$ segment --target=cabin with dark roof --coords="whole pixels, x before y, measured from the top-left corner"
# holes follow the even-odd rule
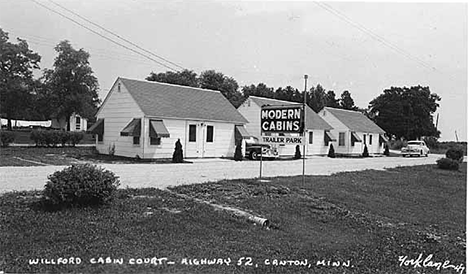
[[[384,150],[383,145],[389,140],[384,136],[385,131],[364,115],[361,112],[328,107],[324,107],[319,113],[319,116],[333,126],[332,134],[338,138],[333,142],[335,153],[346,155],[359,155],[363,153],[365,145],[367,146],[369,154],[382,154]]]
[[[230,103],[219,91],[210,90],[141,80],[118,78],[109,92],[96,115],[98,121],[88,130],[97,135],[96,142],[96,147],[99,153],[146,159],[161,158],[172,158],[176,141],[180,139],[182,146],[184,157],[191,158],[216,157],[229,157],[234,156],[236,132],[245,132],[244,125],[248,122]]]
[[[308,106],[306,108],[306,126],[305,124],[306,134],[305,138],[306,146],[306,155],[326,155],[328,152],[329,144],[334,138],[330,131],[332,127]],[[254,96],[249,96],[237,110],[250,122],[245,126],[248,132],[260,140],[261,134],[260,118],[262,106],[283,106],[296,105],[301,103],[292,102],[274,99]],[[295,145],[279,145],[277,148],[280,155],[294,155],[295,151]],[[301,153],[303,153],[303,146],[300,145]]]

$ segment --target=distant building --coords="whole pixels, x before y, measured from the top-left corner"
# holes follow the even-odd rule
[[[147,81],[118,78],[114,84],[96,115],[98,121],[88,130],[96,135],[96,149],[103,154],[112,154],[129,157],[136,157],[148,159],[155,158],[172,158],[176,141],[180,139],[182,146],[184,157],[230,157],[234,155],[236,139],[236,134],[247,135],[243,126],[248,122],[229,102],[220,92],[211,90]]]
[[[73,113],[69,118],[67,122],[64,118],[60,119],[54,118],[51,121],[51,128],[67,130],[68,124],[69,122],[70,128],[69,126],[69,131],[85,131],[89,128],[87,126],[88,120],[82,117],[78,114],[77,113]]]
[[[337,141],[333,141],[335,153],[349,155],[358,155],[363,153],[365,144],[367,146],[369,154],[382,154],[384,149],[383,144],[389,140],[384,136],[385,131],[364,115],[361,112],[327,107],[326,107],[319,112],[319,115],[333,127],[331,131],[333,135],[337,137]]]
[[[330,131],[332,130],[332,126],[323,119],[308,106],[306,108],[306,123],[305,128],[306,132],[305,136],[306,148],[306,155],[326,155],[328,152],[329,144],[334,138]],[[301,103],[293,102],[254,96],[249,96],[242,105],[238,107],[239,112],[250,122],[245,126],[248,132],[260,139],[261,135],[260,118],[261,110],[262,106],[270,105],[271,106],[296,105]],[[295,145],[283,145],[278,147],[279,155],[294,155],[295,151]],[[294,136],[299,134],[290,134]],[[303,148],[301,145],[301,152]]]

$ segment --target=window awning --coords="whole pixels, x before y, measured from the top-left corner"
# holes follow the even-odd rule
[[[89,132],[93,134],[103,135],[104,131],[104,119],[100,118],[88,129],[88,133]]]
[[[252,135],[248,133],[244,126],[238,125],[240,126],[235,126],[235,133],[236,139],[243,139],[250,138]]]
[[[169,131],[167,129],[162,120],[150,120],[150,137],[153,138],[158,138],[162,137],[165,138],[170,137]]]
[[[379,138],[380,143],[387,143],[389,141],[387,137],[385,137],[382,133],[381,135],[380,133]]]
[[[356,132],[351,132],[351,141],[354,142],[362,142],[361,138],[358,136]]]
[[[121,136],[132,136],[139,137],[141,134],[141,119],[137,118],[133,119],[120,133]]]
[[[336,141],[336,138],[330,133],[332,132],[326,131],[325,132],[325,133],[324,137],[326,141]]]

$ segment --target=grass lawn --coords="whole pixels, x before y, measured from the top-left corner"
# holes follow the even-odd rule
[[[466,162],[459,171],[440,170],[434,165],[395,168],[384,171],[366,171],[341,173],[330,176],[307,176],[305,186],[300,176],[271,178],[269,182],[253,180],[234,180],[176,187],[168,191],[152,189],[121,189],[112,204],[101,208],[71,209],[49,212],[37,207],[40,192],[8,193],[0,196],[0,271],[13,272],[149,273],[417,273],[460,273],[461,268],[436,269],[437,263],[450,260],[449,266],[457,267],[465,263],[466,179]],[[270,220],[272,225],[270,229],[253,224],[245,219],[188,198],[182,198],[180,194],[222,205],[233,206]],[[418,258],[419,254],[433,266],[413,267],[408,260]],[[52,259],[57,262],[60,258],[68,258],[68,264],[47,264]],[[194,265],[206,258],[217,265]],[[76,262],[80,259],[80,264],[70,264],[70,257]],[[399,261],[399,256],[407,256],[403,263]],[[44,259],[36,264],[29,263],[36,259]],[[280,262],[285,266],[271,265]]]

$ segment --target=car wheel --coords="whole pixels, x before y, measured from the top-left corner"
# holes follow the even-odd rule
[[[258,153],[255,151],[251,151],[250,155],[250,159],[253,160],[257,160],[258,158]]]

